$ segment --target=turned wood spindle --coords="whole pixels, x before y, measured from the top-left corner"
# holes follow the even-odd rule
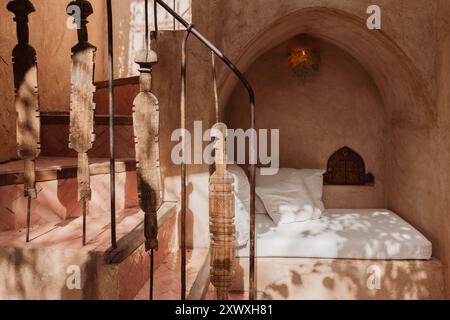
[[[211,282],[216,289],[216,300],[227,300],[235,273],[235,254],[236,250],[235,239],[235,226],[234,221],[235,215],[234,208],[233,177],[227,170],[227,152],[226,148],[227,128],[225,124],[218,123],[213,126],[211,136],[215,138],[215,171],[210,178],[209,185],[209,198],[211,245],[211,259],[210,263],[211,267],[210,274]]]
[[[27,230],[26,241],[29,241],[31,206],[31,200],[37,197],[35,174],[35,159],[40,155],[40,127],[39,110],[38,87],[38,77],[36,51],[29,43],[28,15],[36,10],[33,5],[29,0],[14,0],[7,3],[7,9],[15,14],[14,21],[16,22],[18,43],[13,50],[13,67],[15,91],[15,106],[17,114],[17,139],[18,155],[24,162],[24,196],[28,197],[27,218]]]
[[[68,10],[75,6],[80,7],[80,27],[77,31],[78,39],[78,43],[72,48],[71,79],[70,114],[70,124],[69,147],[78,153],[78,170],[77,174],[78,184],[78,201],[83,200],[83,246],[86,242],[86,219],[87,211],[86,201],[91,199],[89,161],[87,153],[92,147],[95,139],[94,130],[94,117],[95,103],[93,102],[94,94],[96,89],[93,83],[94,77],[94,63],[96,48],[88,40],[87,19],[93,12],[93,8],[89,1],[83,0],[77,0],[69,3]]]
[[[157,221],[157,212],[162,202],[161,176],[160,171],[159,138],[159,101],[151,91],[152,73],[153,65],[157,63],[157,55],[155,51],[151,50],[144,50],[137,55],[136,63],[140,65],[139,73],[140,92],[133,101],[133,121],[135,141],[135,146],[137,166],[138,190],[140,206],[145,215],[145,240],[146,251],[158,248],[157,234],[158,230]]]
[[[160,154],[159,143],[160,123],[159,102],[155,95],[151,92],[152,82],[152,73],[153,67],[158,61],[157,54],[154,50],[149,49],[148,34],[148,4],[146,0],[146,33],[145,44],[146,48],[140,52],[136,58],[136,62],[139,66],[140,78],[139,76],[140,91],[133,101],[133,124],[135,140],[136,168],[138,192],[140,208],[144,213],[144,224],[145,246],[146,251],[150,251],[150,278],[149,299],[153,301],[154,265],[154,250],[158,250],[158,230],[157,213],[162,203],[162,194],[160,164]]]

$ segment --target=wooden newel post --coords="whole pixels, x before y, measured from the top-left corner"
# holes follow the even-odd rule
[[[78,42],[72,49],[71,82],[70,113],[70,125],[69,148],[74,149],[78,154],[78,200],[91,198],[89,167],[87,153],[92,147],[95,139],[94,130],[94,116],[95,104],[93,100],[94,93],[96,89],[93,83],[94,71],[94,62],[96,47],[88,42],[87,25],[87,17],[93,13],[92,5],[87,1],[83,0],[77,0],[70,3],[68,7],[76,6],[80,8],[81,17],[80,26],[78,30]]]
[[[96,47],[88,42],[87,19],[93,12],[92,4],[85,0],[77,0],[69,3],[67,12],[71,14],[70,10],[77,6],[80,10],[80,21],[76,21],[78,26],[78,42],[72,49],[71,80],[70,113],[70,123],[69,148],[74,149],[78,154],[78,171],[77,175],[78,183],[78,201],[83,200],[83,245],[86,241],[86,201],[91,199],[89,161],[87,153],[92,147],[95,139],[94,130],[94,117],[95,103],[93,102],[94,94],[96,89],[93,83],[94,77],[94,63]]]
[[[135,146],[137,166],[138,190],[140,206],[145,215],[145,246],[147,251],[157,249],[158,245],[157,235],[158,231],[157,218],[157,212],[162,202],[162,196],[159,147],[159,103],[155,95],[151,93],[152,79],[152,68],[157,62],[157,55],[155,51],[151,50],[144,50],[137,55],[136,62],[140,66],[139,73],[140,91],[134,100],[133,105],[133,120],[135,140]]]
[[[16,0],[8,3],[7,9],[15,14],[14,20],[17,25],[17,35],[18,43],[13,52],[13,66],[15,90],[15,105],[17,113],[17,134],[18,156],[25,162],[24,167],[24,196],[32,198],[36,198],[37,195],[35,183],[35,169],[34,160],[39,156],[40,150],[40,129],[39,112],[38,91],[36,51],[29,43],[28,15],[35,11],[31,2],[27,0]]]
[[[209,188],[210,229],[211,237],[211,263],[210,279],[216,290],[216,299],[221,300],[227,300],[235,273],[235,256],[236,252],[235,237],[235,220],[233,185],[234,181],[233,177],[227,170],[227,149],[226,151],[227,127],[222,123],[218,123],[213,126],[211,135],[215,138],[215,156],[216,170],[210,178]]]
[[[28,198],[27,223],[27,242],[29,241],[29,237],[31,206],[31,199],[36,198],[37,196],[35,176],[35,159],[40,155],[40,126],[39,111],[38,88],[38,81],[36,51],[29,43],[28,15],[35,11],[31,2],[27,0],[15,0],[9,2],[7,6],[8,10],[15,14],[14,20],[17,26],[17,35],[18,43],[13,50],[13,67],[15,91],[15,106],[17,114],[17,139],[18,155],[24,162],[24,196]]]

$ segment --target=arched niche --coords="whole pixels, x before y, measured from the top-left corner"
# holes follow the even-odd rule
[[[368,30],[364,20],[354,15],[340,10],[319,7],[303,9],[291,13],[272,23],[263,31],[247,44],[238,55],[237,64],[240,69],[246,71],[262,54],[299,34],[305,33],[327,41],[339,47],[353,56],[367,71],[376,83],[389,114],[389,121],[421,128],[430,127],[436,121],[436,114],[431,97],[432,89],[431,85],[413,62],[391,38],[381,30]],[[221,108],[225,108],[237,82],[236,78],[228,73],[222,75],[221,81],[222,85],[221,96]]]

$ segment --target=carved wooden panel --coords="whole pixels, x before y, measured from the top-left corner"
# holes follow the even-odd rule
[[[226,142],[227,126],[221,122],[213,126],[211,135],[215,138],[215,156],[216,170],[210,178],[209,185],[209,202],[211,243],[210,247],[211,253],[211,265],[210,276],[211,282],[216,290],[216,298],[219,300],[227,300],[235,273],[235,256],[236,252],[235,235],[236,226],[234,222],[235,214],[234,210],[233,177],[227,170],[226,165],[227,161]]]
[[[27,0],[16,0],[8,3],[7,9],[15,14],[15,20],[17,27],[17,34],[18,44],[13,50],[13,66],[15,90],[15,106],[17,114],[17,120],[16,124],[17,132],[17,138],[18,156],[24,160],[24,195],[32,198],[36,198],[35,177],[35,167],[34,160],[40,155],[40,129],[39,112],[38,89],[38,77],[36,55],[36,51],[29,43],[28,15],[35,11],[31,2]]]
[[[140,66],[140,92],[136,97],[133,103],[133,121],[135,140],[135,149],[137,165],[138,190],[140,207],[145,212],[145,224],[146,250],[157,249],[158,245],[157,238],[158,229],[157,222],[157,212],[162,202],[162,194],[160,164],[159,135],[160,131],[159,112],[159,103],[156,97],[151,93],[152,67],[157,61],[157,57],[155,51],[150,51],[148,54],[143,52],[137,59],[137,62]]]
[[[324,184],[329,185],[359,185],[374,184],[374,176],[370,173],[366,174],[365,163],[361,156],[353,150],[348,147],[344,147],[337,151],[329,158],[327,166],[327,171],[324,176]]]
[[[88,42],[87,22],[87,17],[93,13],[93,9],[89,1],[80,0],[70,2],[69,6],[79,6],[81,15],[80,28],[78,31],[78,43],[72,49],[71,78],[70,115],[69,148],[74,149],[78,154],[78,200],[83,198],[90,199],[91,195],[89,165],[89,161],[87,153],[92,147],[95,139],[94,130],[94,117],[95,103],[93,102],[95,89],[93,82],[94,78],[94,63],[96,47]]]

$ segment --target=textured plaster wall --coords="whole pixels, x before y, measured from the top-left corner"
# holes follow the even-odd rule
[[[311,44],[321,52],[321,69],[312,79],[301,80],[292,73],[287,57],[292,40],[286,42],[267,52],[256,61],[247,72],[248,79],[252,84],[258,99],[257,128],[280,129],[280,167],[309,168],[325,169],[329,156],[345,145],[360,153],[365,160],[367,169],[376,176],[376,184],[372,187],[325,187],[325,203],[328,208],[386,208],[386,200],[384,192],[386,165],[385,167],[385,112],[377,88],[368,74],[352,56],[337,47],[316,39]],[[239,85],[235,90],[226,111],[226,122],[233,128],[248,128],[249,110],[244,107],[247,102],[246,91]]]
[[[145,47],[144,41],[145,35],[145,5],[144,0],[122,0],[113,2],[113,12],[114,20],[113,25],[115,54],[114,58],[115,66],[115,78],[124,78],[139,75],[138,66],[135,62],[135,58],[138,52]],[[163,9],[159,7],[157,11],[158,16],[157,18],[159,30],[179,30],[183,28],[178,22],[174,23],[174,19]],[[175,9],[186,21],[191,21],[191,0],[175,0]],[[150,30],[154,30],[153,6],[153,1],[149,1],[149,26]],[[172,9],[174,1],[166,1]]]
[[[432,208],[432,213],[425,209],[421,212],[422,220],[422,224],[426,225],[430,234],[434,234],[435,241],[438,245],[438,254],[441,260],[445,265],[445,275],[447,291],[447,298],[450,298],[450,216],[449,212],[450,202],[450,174],[448,167],[450,160],[450,75],[448,71],[450,67],[450,19],[449,15],[450,11],[450,2],[445,0],[440,0],[438,4],[438,13],[436,18],[437,24],[437,35],[436,39],[437,47],[436,71],[437,93],[437,113],[438,111],[437,123],[434,128],[433,138],[434,146],[432,163],[427,165],[425,169],[425,175],[430,172],[434,173],[433,178],[436,180],[424,195],[424,201],[429,208]]]
[[[180,201],[181,182],[180,177],[180,166],[174,165],[171,158],[172,149],[179,143],[170,141],[172,132],[180,127],[180,101],[181,39],[185,36],[183,32],[172,33],[164,32],[158,41],[159,62],[154,69],[154,91],[160,102],[161,122],[161,155],[162,171],[164,179],[164,197],[166,201]],[[187,47],[188,54],[187,69],[187,77],[188,85],[186,97],[186,126],[189,131],[193,132],[194,121],[202,121],[204,130],[211,126],[211,119],[214,112],[210,70],[210,53],[202,47],[198,41],[192,38]],[[188,221],[187,232],[188,245],[196,247],[207,247],[209,243],[209,228],[208,193],[209,166],[202,164],[187,165],[188,181],[187,191],[188,201],[187,217]]]

